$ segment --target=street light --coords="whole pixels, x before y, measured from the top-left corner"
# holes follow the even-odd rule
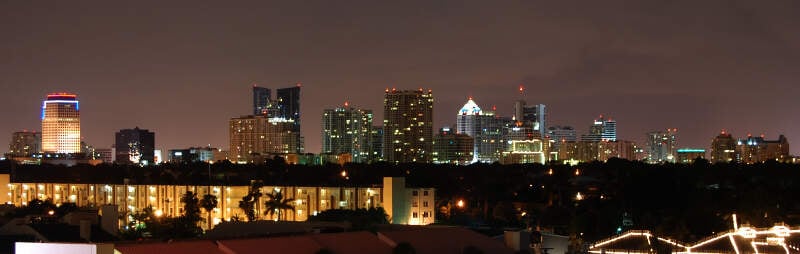
[[[456,204],[457,207],[460,208],[464,208],[465,204],[465,202],[461,199],[459,199]]]

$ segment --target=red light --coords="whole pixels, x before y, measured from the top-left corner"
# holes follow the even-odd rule
[[[348,107],[349,106],[349,102],[347,101],[345,101],[344,104],[345,107]]]
[[[303,83],[300,82],[296,83],[297,88],[298,87],[301,87],[303,85],[301,84]]]

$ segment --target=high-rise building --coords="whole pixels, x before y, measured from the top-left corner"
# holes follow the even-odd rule
[[[617,138],[616,121],[611,119],[606,119],[601,114],[599,119],[594,120],[593,124],[590,126],[590,130],[588,134],[582,135],[581,140],[586,141],[598,142],[599,141],[615,141]]]
[[[80,153],[81,149],[80,141],[81,137],[80,124],[79,102],[75,94],[67,93],[49,93],[47,99],[43,102],[42,113],[42,153],[69,154]]]
[[[253,84],[253,115],[260,115],[267,114],[269,108],[271,104],[271,91],[269,88],[259,87]]]
[[[322,118],[322,153],[335,155],[346,154],[351,155],[352,162],[361,163],[371,162],[372,156],[372,126],[373,114],[371,110],[358,109],[349,107],[349,103],[345,103],[344,107],[340,107],[333,109],[325,109]]]
[[[646,143],[647,155],[645,161],[649,163],[675,163],[677,158],[676,141],[677,141],[676,136],[677,129],[668,129],[665,131],[655,131],[647,133]]]
[[[278,108],[279,116],[288,120],[292,120],[295,132],[300,133],[301,118],[300,111],[300,93],[301,85],[298,83],[295,87],[283,88],[277,89],[277,104]]]
[[[383,152],[383,139],[384,135],[383,126],[373,126],[370,134],[371,138],[371,148],[372,154],[370,158],[374,162],[380,161],[384,161]]]
[[[154,152],[155,148],[155,134],[145,129],[140,129],[137,127],[133,129],[123,129],[116,133],[115,138],[115,162],[122,164],[130,164],[151,165],[155,164],[155,156]]]
[[[474,102],[472,98],[471,97],[457,113],[456,126],[456,133],[468,135],[474,138],[480,130],[480,127],[477,120],[478,116],[482,114],[481,108]]]
[[[238,163],[260,163],[260,158],[267,158],[263,156],[293,154],[299,150],[301,140],[294,130],[294,121],[281,118],[271,118],[264,116],[244,116],[230,119],[229,124],[230,151],[229,158],[232,161]]]
[[[383,150],[384,160],[393,163],[418,162],[426,163],[431,161],[433,130],[433,107],[434,99],[431,90],[425,92],[421,89],[415,91],[411,90],[399,91],[395,89],[386,89],[384,100],[384,139]]]
[[[723,129],[720,134],[713,139],[711,146],[710,161],[715,163],[719,162],[723,162],[727,163],[736,161],[736,147],[737,143],[730,133],[728,133]]]
[[[433,163],[442,164],[447,164],[466,165],[470,163],[474,160],[474,138],[466,134],[453,132],[448,128],[442,128],[437,135],[434,136],[433,141],[433,148],[432,157]]]
[[[9,152],[8,156],[15,157],[32,157],[35,153],[40,153],[41,149],[41,141],[42,137],[41,133],[33,131],[21,131],[12,133],[12,138],[10,143]]]
[[[491,163],[499,161],[503,152],[507,151],[508,145],[506,142],[506,136],[510,127],[514,123],[511,119],[497,116],[494,110],[483,110],[481,115],[477,115],[478,125],[479,127],[475,137],[475,143],[476,147],[475,156],[477,157],[477,161],[483,163]]]
[[[521,122],[525,125],[529,126],[543,138],[546,134],[547,129],[546,126],[546,108],[544,104],[539,104],[527,105],[525,101],[521,100],[517,100],[514,105],[514,116],[515,120]]]

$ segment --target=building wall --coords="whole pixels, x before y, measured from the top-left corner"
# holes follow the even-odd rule
[[[12,183],[8,174],[0,174],[0,191],[7,193],[0,198],[0,202],[21,206],[34,199],[51,199],[57,204],[70,202],[80,206],[89,206],[100,207],[104,205],[117,205],[121,214],[130,214],[149,206],[167,216],[177,216],[183,213],[183,205],[179,198],[187,191],[195,192],[199,198],[208,193],[217,196],[219,204],[212,212],[212,219],[215,224],[233,217],[245,218],[243,211],[238,207],[239,201],[248,194],[249,186],[206,186],[184,185],[130,185],[106,184],[33,183]],[[282,192],[285,198],[295,199],[295,211],[285,215],[288,221],[305,221],[310,216],[329,209],[351,209],[384,207],[390,216],[397,215],[393,221],[400,224],[426,224],[433,223],[434,207],[434,190],[429,188],[425,189],[416,189],[406,188],[404,178],[384,178],[384,184],[389,190],[379,187],[272,186],[261,186],[261,193]],[[273,220],[277,217],[264,215],[264,205],[267,195],[263,195],[256,204],[256,213],[259,219]],[[420,220],[411,220],[414,211],[418,213]],[[412,191],[417,191],[421,196],[412,199]],[[412,207],[412,200],[417,202],[420,207]],[[207,214],[203,211],[202,217],[206,218]],[[124,219],[122,225],[128,224]],[[424,216],[426,212],[430,218]]]
[[[12,135],[12,139],[10,143],[9,150],[9,155],[12,157],[31,157],[35,154],[41,152],[41,133],[33,131],[21,131],[19,132],[14,132]]]
[[[322,119],[322,153],[335,155],[344,154],[351,154],[354,162],[361,163],[372,162],[372,123],[373,115],[371,110],[366,110],[340,107],[333,109],[324,109]]]
[[[42,109],[42,152],[47,153],[79,153],[81,150],[80,141],[81,135],[79,105],[75,94],[61,93],[48,94]]]
[[[301,140],[298,132],[293,131],[295,127],[292,120],[288,120],[281,118],[269,118],[265,116],[245,116],[237,118],[232,118],[229,122],[230,161],[240,163],[252,163],[259,155],[270,154],[281,154],[296,153],[300,146]]]
[[[430,90],[426,93],[421,89],[416,91],[398,91],[394,89],[390,90],[387,89],[385,94],[384,103],[384,133],[383,152],[384,160],[393,163],[420,162],[427,163],[431,161],[433,130],[433,96]]]

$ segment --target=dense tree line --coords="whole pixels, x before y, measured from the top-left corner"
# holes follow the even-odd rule
[[[208,184],[221,185],[250,185],[254,179],[265,185],[292,186],[379,186],[384,176],[404,176],[409,187],[436,187],[437,208],[441,208],[436,220],[443,223],[485,226],[538,226],[566,234],[581,234],[589,241],[607,237],[621,229],[649,229],[660,235],[691,241],[731,228],[730,215],[736,213],[742,222],[761,227],[771,226],[776,222],[785,222],[792,225],[800,225],[800,203],[793,193],[800,193],[800,166],[792,164],[768,163],[751,165],[731,164],[711,164],[702,159],[692,164],[672,164],[654,165],[615,159],[605,163],[595,162],[572,166],[560,164],[528,164],[520,165],[476,164],[465,166],[422,164],[331,164],[322,166],[288,165],[279,157],[259,165],[238,165],[227,162],[183,164],[166,164],[145,167],[112,165],[62,167],[51,165],[0,165],[0,170],[11,171],[13,182],[72,182],[130,184]],[[465,201],[465,207],[456,207],[456,199]]]

